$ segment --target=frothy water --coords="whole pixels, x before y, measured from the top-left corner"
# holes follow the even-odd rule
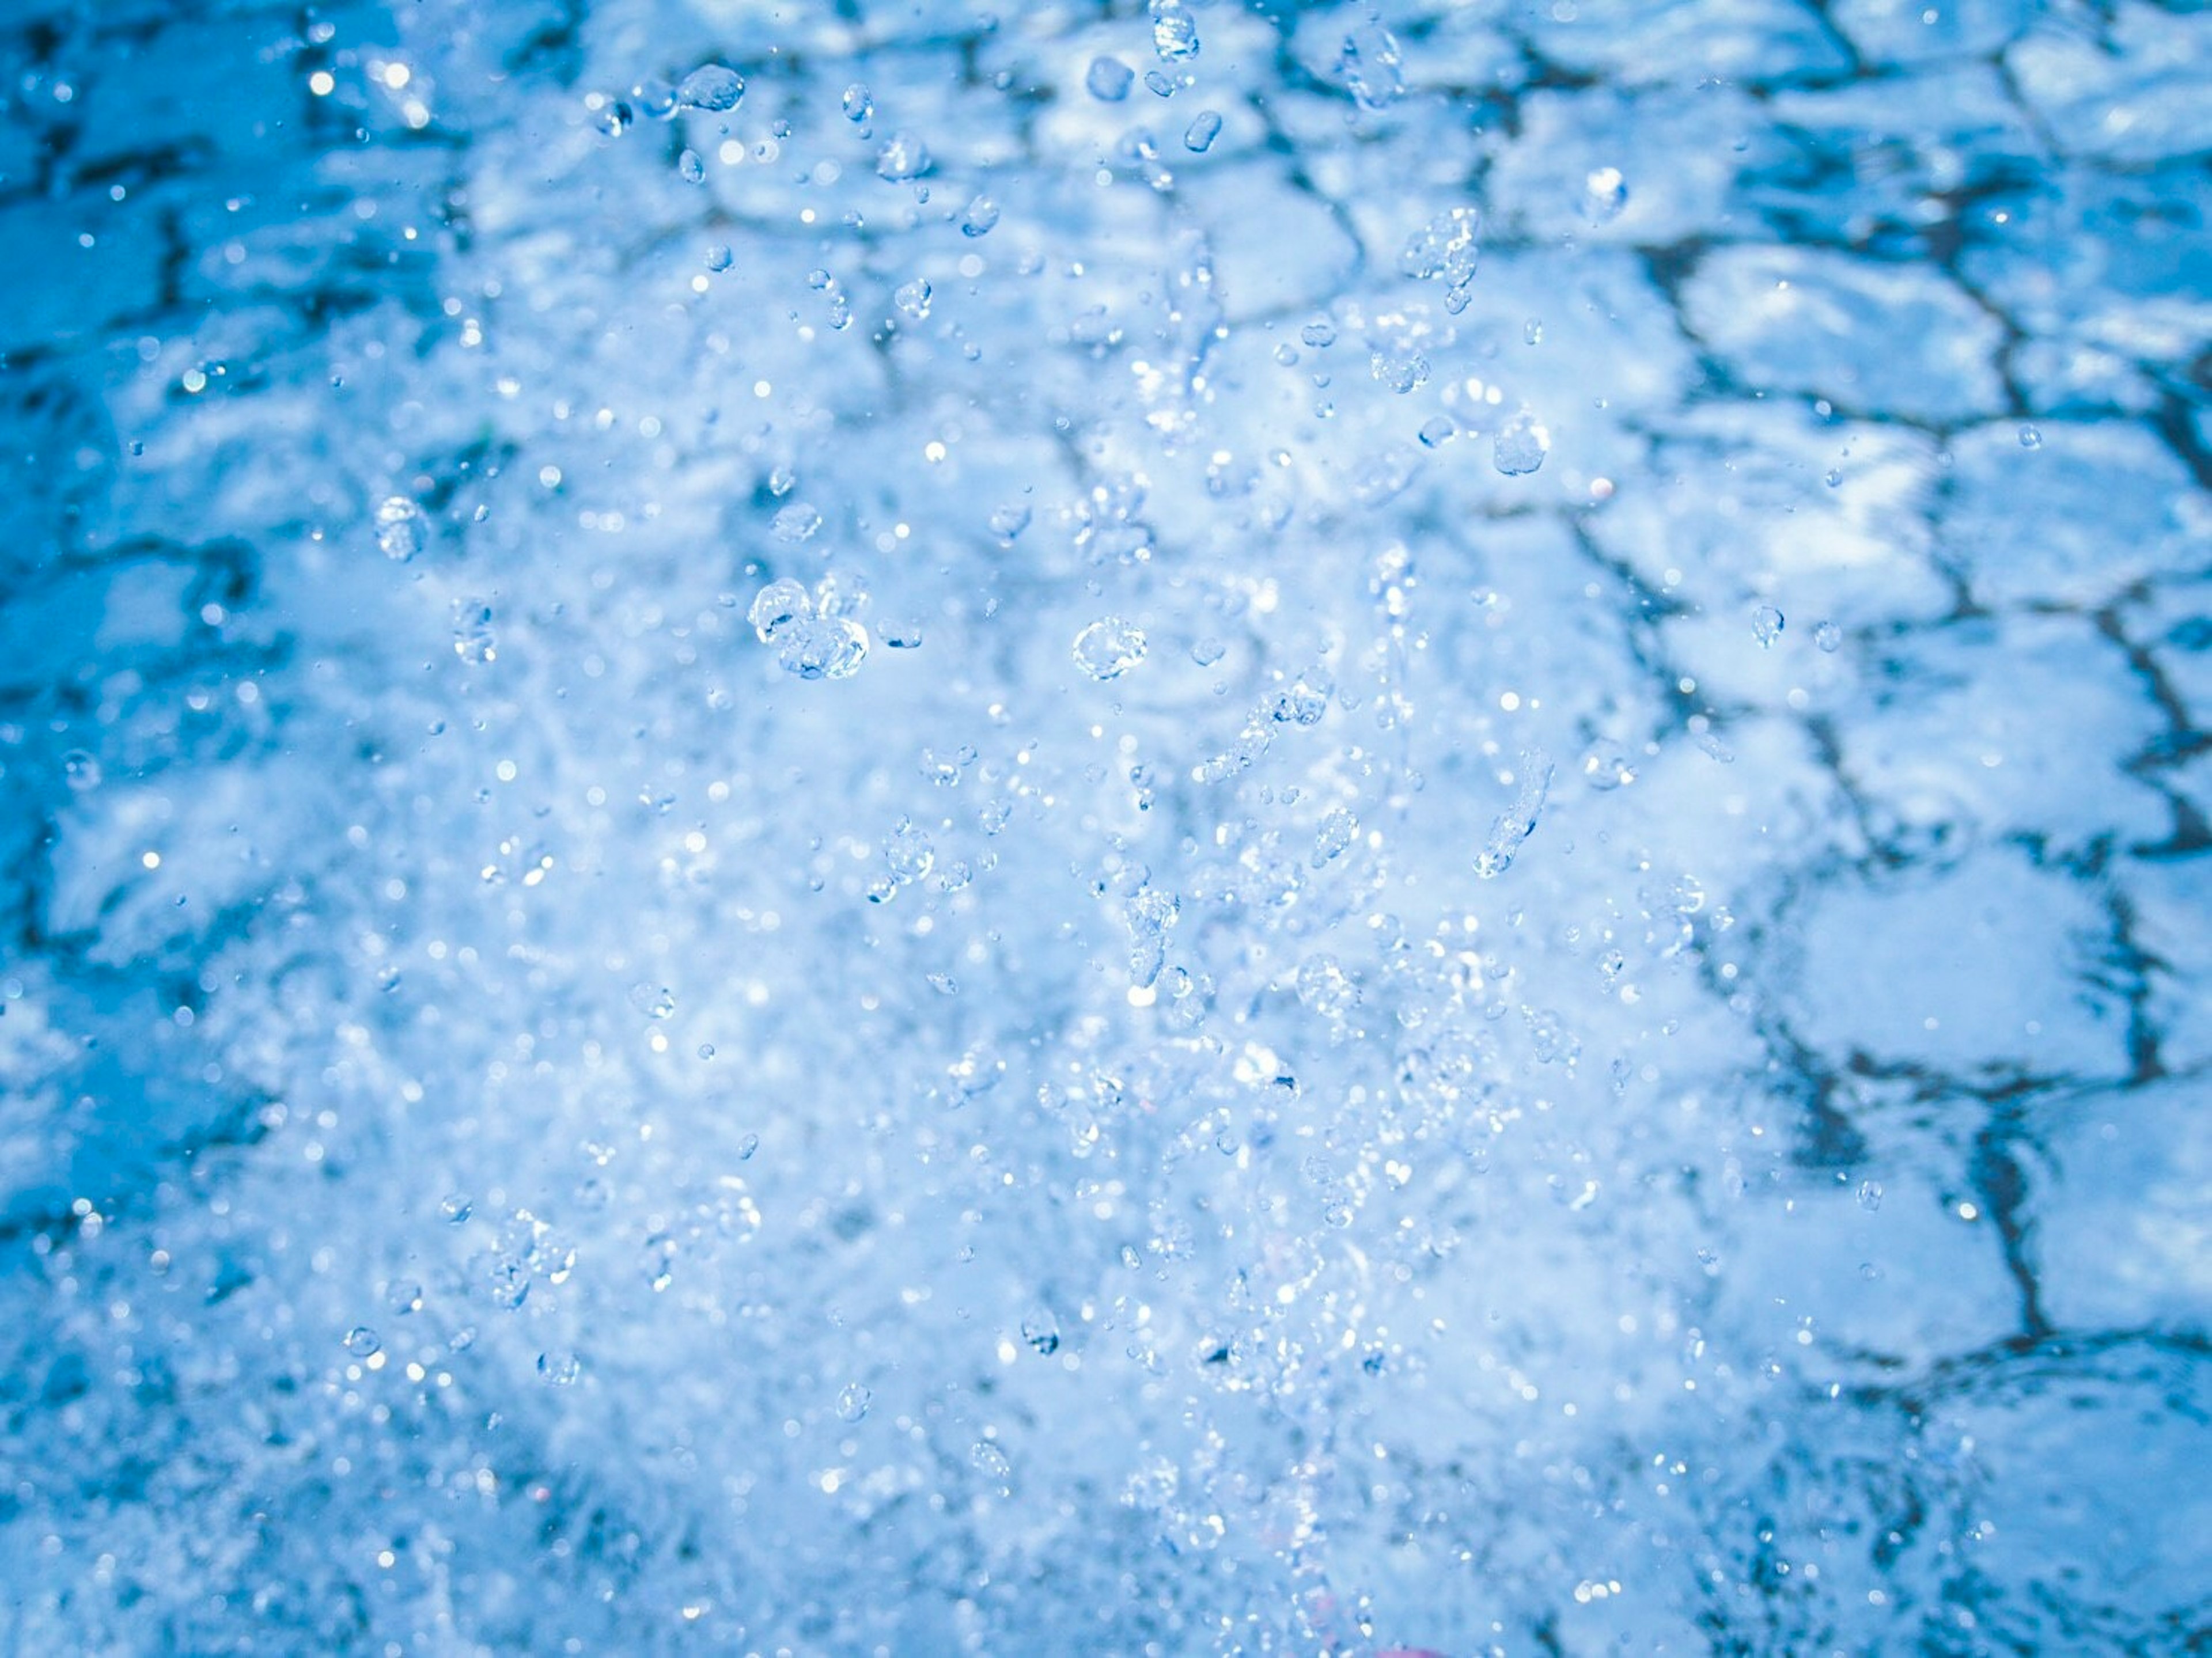
[[[0,831],[13,945],[0,965],[1,1647],[28,1652],[2182,1652],[2212,1623],[2208,1266],[2212,531],[2204,372],[2208,19],[2179,8],[1460,4],[768,5],[676,0],[288,9],[27,1],[0,21],[0,200],[15,269],[0,317]]]

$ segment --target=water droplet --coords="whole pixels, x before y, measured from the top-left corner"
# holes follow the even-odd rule
[[[785,671],[802,679],[846,679],[856,673],[870,650],[869,635],[860,624],[846,617],[820,617],[798,620],[782,632],[779,659]]]
[[[822,514],[808,502],[791,502],[778,510],[772,521],[772,531],[777,538],[789,544],[802,543],[812,537],[820,529],[823,521]]]
[[[927,974],[927,981],[933,989],[941,995],[954,996],[958,993],[958,983],[951,975],[939,972]]]
[[[1455,316],[1468,304],[1479,262],[1482,217],[1478,209],[1468,205],[1442,212],[1407,240],[1401,253],[1400,266],[1402,274],[1420,280],[1436,279],[1446,284],[1445,308]]]
[[[988,526],[995,536],[1003,543],[1010,544],[1024,532],[1032,520],[1032,512],[1029,506],[1022,502],[1000,506],[989,515]]]
[[[1493,464],[1498,472],[1509,477],[1533,474],[1541,467],[1550,447],[1549,432],[1525,409],[1498,433],[1493,443]]]
[[[1592,225],[1602,225],[1619,216],[1626,205],[1628,192],[1623,176],[1617,168],[1607,167],[1591,171],[1586,178],[1582,206],[1583,217]]]
[[[1319,828],[1310,860],[1311,868],[1320,869],[1341,854],[1352,843],[1358,830],[1358,820],[1349,811],[1336,808],[1325,816]]]
[[[899,310],[915,321],[924,319],[930,314],[933,289],[927,279],[916,278],[897,288],[894,295],[894,301]]]
[[[1085,86],[1091,96],[1103,102],[1121,102],[1127,97],[1134,79],[1133,70],[1111,56],[1100,56],[1092,60],[1086,72]]]
[[[1495,878],[1510,868],[1520,848],[1535,829],[1547,795],[1553,768],[1543,755],[1533,751],[1522,754],[1520,760],[1521,780],[1513,802],[1495,819],[1483,851],[1475,860],[1475,872],[1480,878]]]
[[[1753,627],[1753,635],[1762,648],[1771,648],[1783,632],[1785,625],[1783,613],[1778,608],[1770,605],[1759,607],[1754,615]]]
[[[695,150],[686,149],[680,153],[678,164],[679,174],[686,182],[696,184],[702,183],[706,175],[702,159]]]
[[[1186,149],[1194,154],[1204,154],[1211,148],[1223,129],[1223,118],[1217,112],[1210,109],[1201,111],[1194,118],[1186,129],[1183,138]]]
[[[102,780],[102,769],[97,758],[88,751],[81,749],[70,750],[64,756],[63,765],[68,786],[74,791],[83,792],[98,787]]]
[[[387,1306],[393,1313],[404,1316],[419,1311],[423,1304],[424,1291],[421,1283],[409,1278],[394,1282],[388,1286],[386,1297]]]
[[[1103,682],[1117,678],[1144,659],[1148,645],[1143,631],[1117,616],[1108,616],[1085,628],[1074,640],[1073,655],[1076,664],[1090,677]]]
[[[1342,39],[1335,65],[1337,74],[1359,106],[1369,110],[1383,110],[1403,94],[1402,57],[1397,39],[1377,21],[1371,21],[1352,30]]]
[[[961,220],[960,228],[963,235],[971,238],[979,238],[988,234],[999,222],[1002,212],[996,201],[986,195],[980,194],[970,199]]]
[[[673,1016],[677,1005],[673,994],[665,987],[645,981],[634,986],[629,993],[630,1004],[639,1011],[657,1021],[665,1020]]]
[[[1453,438],[1456,430],[1455,424],[1449,416],[1437,416],[1425,422],[1419,429],[1417,435],[1424,447],[1436,449]]]
[[[878,152],[876,169],[878,175],[887,181],[902,182],[919,177],[929,171],[933,161],[926,145],[918,138],[903,132],[893,134]]]
[[[1601,744],[1592,748],[1583,757],[1582,768],[1585,781],[1595,790],[1607,792],[1627,786],[1635,780],[1637,774],[1627,756],[1619,748],[1607,744]]]
[[[1879,1210],[1883,1196],[1883,1187],[1877,1181],[1869,1180],[1862,1181],[1857,1188],[1856,1196],[1859,1206],[1870,1212]]]
[[[1049,1357],[1057,1352],[1061,1344],[1059,1324],[1055,1315],[1048,1309],[1039,1308],[1023,1319],[1020,1328],[1022,1338],[1031,1351],[1042,1357]]]
[[[349,1330],[343,1339],[345,1350],[357,1357],[366,1358],[378,1352],[381,1346],[380,1339],[374,1330],[365,1326],[356,1326]]]
[[[1832,621],[1822,621],[1815,626],[1813,636],[1816,647],[1824,653],[1833,653],[1839,648],[1843,641],[1843,634],[1839,627]]]
[[[872,1389],[855,1381],[848,1384],[840,1391],[836,1401],[836,1412],[840,1418],[848,1423],[857,1423],[866,1417],[872,1397]]]
[[[1149,9],[1154,47],[1157,54],[1164,62],[1182,62],[1196,56],[1201,48],[1194,21],[1184,0],[1151,0]]]
[[[580,1377],[581,1363],[575,1354],[566,1350],[553,1350],[539,1354],[537,1367],[541,1378],[550,1385],[565,1387],[574,1385]]]
[[[1201,638],[1191,645],[1190,654],[1193,661],[1201,666],[1211,666],[1223,659],[1228,648],[1225,641],[1216,636],[1208,635]]]
[[[908,820],[902,817],[886,840],[884,849],[885,860],[892,880],[899,885],[911,884],[927,877],[934,863],[933,845],[928,835]]]
[[[1337,337],[1335,326],[1331,319],[1322,316],[1304,325],[1300,333],[1302,343],[1314,349],[1323,349],[1332,344]]]
[[[2023,424],[2020,428],[2018,436],[2021,446],[2025,449],[2033,450],[2039,448],[2044,441],[2039,428],[2033,424]]]
[[[709,271],[717,273],[726,272],[734,266],[734,256],[731,247],[724,244],[713,244],[708,247],[704,256],[704,264]]]
[[[1130,935],[1130,974],[1133,987],[1142,990],[1153,985],[1164,964],[1169,937],[1179,917],[1180,901],[1175,893],[1148,886],[1129,899],[1123,915]]]
[[[388,558],[402,562],[410,561],[422,551],[428,542],[428,525],[422,509],[413,500],[394,495],[379,504],[374,513],[378,545]]]
[[[472,1200],[465,1194],[453,1193],[441,1199],[440,1206],[441,1216],[450,1224],[459,1225],[467,1221],[473,1212]]]
[[[744,95],[744,82],[736,70],[718,64],[707,64],[692,71],[683,82],[678,94],[678,102],[682,107],[709,112],[723,112],[736,107]]]
[[[1543,325],[1540,319],[1531,318],[1524,324],[1523,333],[1524,343],[1532,347],[1540,344],[1544,337]]]
[[[756,597],[748,612],[748,619],[762,643],[772,642],[787,627],[813,617],[813,598],[805,586],[794,579],[787,577],[770,581]]]
[[[1011,1464],[1005,1453],[993,1442],[983,1441],[976,1443],[970,1451],[970,1461],[984,1478],[1000,1487],[1003,1494],[1011,1474]]]
[[[863,125],[872,118],[875,110],[874,103],[868,88],[864,83],[854,82],[846,88],[842,97],[842,107],[846,118],[855,125]]]
[[[496,657],[496,641],[491,627],[493,610],[483,600],[466,598],[454,600],[452,605],[455,653],[463,661],[480,665],[493,663]]]

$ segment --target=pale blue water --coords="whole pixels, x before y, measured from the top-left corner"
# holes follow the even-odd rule
[[[13,0],[0,16],[0,1650],[28,1653],[2178,1653],[2212,1643],[2212,13],[2143,4],[1006,4],[597,0],[298,6]]]

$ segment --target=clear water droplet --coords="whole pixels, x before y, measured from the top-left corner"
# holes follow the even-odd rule
[[[1149,12],[1155,52],[1163,61],[1176,64],[1198,56],[1200,47],[1195,21],[1184,0],[1151,0]]]
[[[818,617],[797,621],[781,633],[780,661],[785,671],[804,680],[848,678],[857,672],[871,649],[868,634],[862,625],[847,617]]]
[[[685,181],[696,185],[704,181],[705,169],[702,158],[694,150],[687,149],[680,153],[678,164],[679,174]]]
[[[102,780],[102,768],[97,758],[89,752],[82,749],[70,750],[64,756],[63,763],[66,783],[71,790],[82,793],[98,787]]]
[[[1020,1328],[1023,1339],[1032,1351],[1042,1357],[1050,1357],[1057,1352],[1062,1342],[1057,1317],[1048,1309],[1038,1308],[1023,1319]]]
[[[1883,1196],[1883,1188],[1880,1182],[1869,1180],[1861,1182],[1857,1188],[1856,1198],[1860,1206],[1870,1212],[1879,1210]]]
[[[1208,635],[1200,638],[1191,646],[1190,653],[1193,661],[1201,666],[1210,666],[1220,661],[1226,653],[1228,648],[1225,641],[1216,636]]]
[[[1483,850],[1474,865],[1479,877],[1486,879],[1498,878],[1511,867],[1522,846],[1534,832],[1545,804],[1553,770],[1549,760],[1534,751],[1523,754],[1520,760],[1520,782],[1512,803],[1495,819]]]
[[[915,278],[901,286],[895,291],[894,301],[898,309],[910,319],[917,321],[927,319],[930,313],[933,292],[931,285],[926,279]]]
[[[441,1199],[440,1208],[441,1218],[450,1224],[458,1225],[466,1222],[473,1212],[472,1199],[465,1194],[453,1193]]]
[[[1073,657],[1078,666],[1092,679],[1103,682],[1117,678],[1143,660],[1148,648],[1144,631],[1117,616],[1108,616],[1085,628],[1073,641]]]
[[[731,247],[725,244],[714,244],[708,246],[704,256],[705,267],[711,272],[720,273],[729,271],[734,266],[734,255]]]
[[[1373,111],[1386,108],[1403,94],[1402,54],[1397,39],[1378,21],[1370,21],[1351,30],[1342,39],[1334,67],[1340,79],[1361,107]]]
[[[762,643],[773,642],[779,634],[792,624],[811,619],[814,610],[812,596],[804,584],[787,576],[770,582],[757,595],[748,612],[748,619]]]
[[[1592,225],[1602,225],[1618,217],[1626,207],[1629,195],[1623,175],[1617,167],[1607,167],[1590,171],[1585,180],[1582,207],[1583,216]]]
[[[2023,424],[2020,428],[2018,436],[2021,446],[2026,449],[2033,450],[2042,446],[2043,439],[2039,428],[2034,424]]]
[[[410,1279],[395,1281],[387,1287],[386,1299],[387,1307],[394,1313],[404,1316],[419,1311],[423,1304],[425,1290],[420,1282]]]
[[[745,82],[735,70],[720,64],[708,64],[692,71],[682,82],[677,100],[683,107],[708,112],[722,112],[735,108],[742,99]]]
[[[1816,647],[1824,653],[1833,653],[1839,648],[1843,641],[1843,631],[1834,622],[1824,620],[1815,626],[1813,636]]]
[[[480,599],[463,598],[454,600],[452,606],[455,653],[463,661],[477,665],[489,664],[496,659],[496,639],[492,629],[493,613],[490,604]]]
[[[1753,626],[1753,635],[1762,648],[1771,648],[1784,631],[1785,623],[1783,613],[1772,605],[1760,606],[1754,614]]]
[[[666,1020],[675,1013],[677,1004],[672,993],[665,987],[643,982],[632,987],[629,999],[635,1009],[656,1021]]]
[[[1006,1454],[996,1445],[988,1441],[981,1441],[971,1448],[970,1462],[986,1479],[999,1486],[1003,1493],[1011,1477],[1011,1464]]]
[[[854,82],[846,88],[842,98],[842,108],[846,119],[856,125],[863,125],[872,118],[875,111],[875,105],[869,89],[864,83]]]
[[[1445,308],[1456,316],[1468,304],[1479,263],[1482,217],[1479,210],[1470,205],[1451,209],[1432,218],[1424,228],[1408,239],[1400,255],[1401,273],[1419,280],[1438,280],[1446,286]]]
[[[1001,216],[1001,210],[997,202],[988,196],[979,194],[971,199],[963,213],[960,224],[962,234],[969,238],[979,238],[987,234],[997,225]]]
[[[1528,411],[1524,410],[1496,434],[1492,450],[1493,465],[1498,472],[1509,477],[1534,473],[1541,467],[1550,447],[1549,432]]]
[[[565,1350],[551,1350],[539,1354],[536,1365],[541,1378],[550,1385],[562,1387],[572,1386],[579,1380],[581,1371],[580,1361],[574,1352]]]
[[[1092,59],[1086,72],[1085,87],[1091,96],[1103,102],[1121,102],[1127,97],[1134,79],[1134,70],[1116,58],[1103,55]]]
[[[1009,544],[1019,537],[1032,521],[1031,508],[1025,503],[1013,503],[997,507],[989,516],[988,527],[1001,542]]]
[[[1455,436],[1456,426],[1449,416],[1437,416],[1423,423],[1417,434],[1419,440],[1425,447],[1437,449]]]
[[[914,179],[928,172],[932,165],[932,159],[927,147],[919,138],[902,131],[893,135],[881,148],[878,155],[876,170],[878,176],[887,181],[900,182]]]
[[[838,1394],[836,1406],[838,1418],[848,1423],[857,1423],[866,1417],[872,1397],[872,1389],[857,1382],[848,1383]]]
[[[367,1358],[381,1350],[380,1339],[373,1329],[365,1326],[356,1326],[348,1331],[342,1340],[346,1351],[358,1357]]]
[[[379,503],[374,514],[378,544],[386,557],[397,562],[410,562],[423,550],[428,542],[428,523],[419,505],[407,497],[393,495]]]
[[[1188,125],[1183,135],[1183,143],[1188,150],[1194,154],[1204,154],[1210,149],[1222,131],[1224,118],[1216,112],[1209,109],[1200,111]]]
[[[778,510],[772,521],[771,529],[777,538],[788,544],[799,544],[810,539],[820,530],[823,522],[822,514],[808,502],[799,501],[787,504]]]

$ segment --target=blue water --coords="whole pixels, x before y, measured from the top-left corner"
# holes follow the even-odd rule
[[[11,0],[0,30],[0,1650],[28,1653],[2189,1653],[2212,1637],[2212,12],[2137,3],[1048,3],[583,0],[287,5]]]

